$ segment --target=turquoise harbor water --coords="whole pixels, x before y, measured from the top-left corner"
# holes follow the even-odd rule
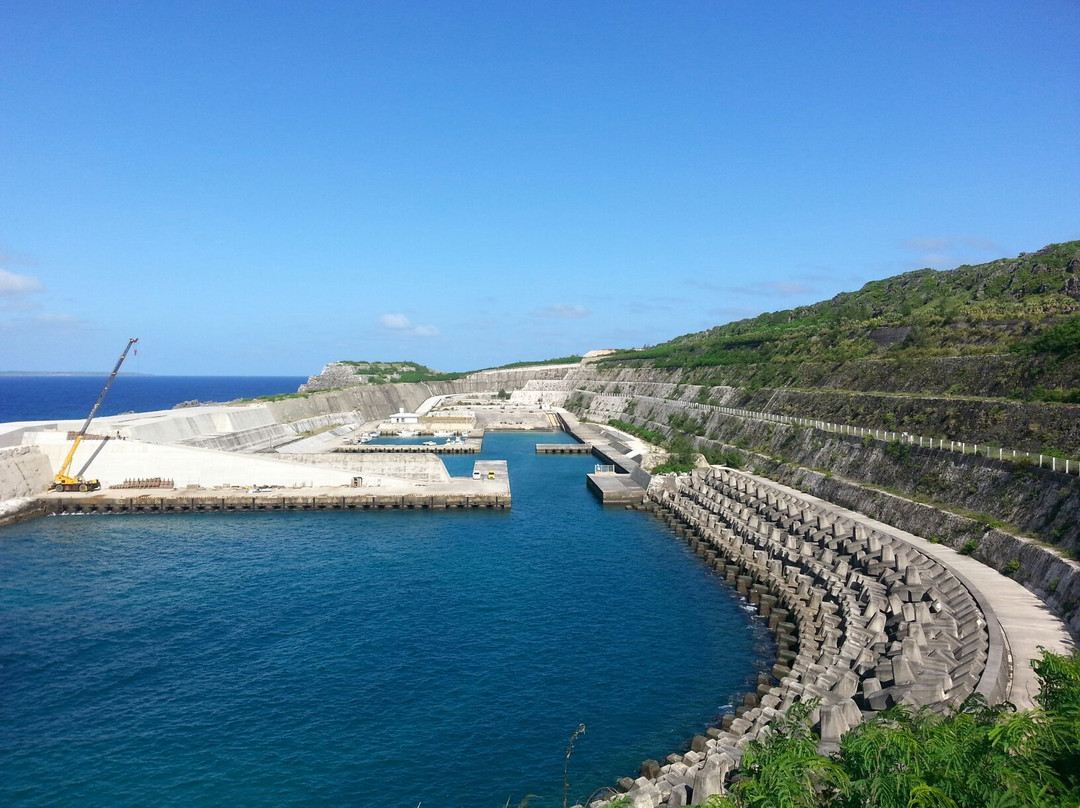
[[[592,457],[534,455],[539,440],[565,441],[565,435],[488,434],[483,456],[509,459],[514,500],[511,512],[383,512],[57,517],[0,528],[0,804],[16,806],[110,806],[313,805],[496,808],[535,793],[532,806],[561,806],[564,751],[579,722],[588,725],[570,760],[570,802],[635,771],[641,760],[673,752],[723,710],[770,653],[766,634],[730,593],[658,520],[639,512],[601,508],[585,488]],[[452,474],[467,474],[475,457],[447,457]]]

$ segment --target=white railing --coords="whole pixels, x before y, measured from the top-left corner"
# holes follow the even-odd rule
[[[818,419],[811,419],[765,412],[642,395],[600,393],[582,388],[575,388],[575,392],[625,399],[643,400],[665,404],[677,404],[684,407],[747,419],[800,426],[848,436],[867,438],[888,442],[894,442],[935,450],[983,456],[993,459],[1015,461],[1024,460],[1040,467],[1067,474],[1080,475],[1080,460],[1048,454],[1027,452],[984,443],[980,444],[952,439],[915,435],[910,433],[833,423]]]

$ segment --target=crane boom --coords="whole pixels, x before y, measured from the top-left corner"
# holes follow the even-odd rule
[[[62,465],[54,478],[53,489],[59,491],[68,491],[77,490],[84,491],[95,490],[101,486],[99,481],[70,476],[69,471],[76,451],[107,394],[122,365],[133,345],[138,342],[138,338],[130,338],[128,343],[118,360],[81,429],[77,434],[69,451]]]

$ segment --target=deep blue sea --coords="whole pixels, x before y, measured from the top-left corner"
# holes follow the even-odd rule
[[[508,459],[514,500],[511,511],[415,511],[54,517],[0,528],[0,806],[369,806],[502,808],[532,794],[531,807],[562,806],[563,755],[577,725],[587,725],[569,760],[570,804],[636,770],[642,760],[674,752],[733,701],[773,652],[763,626],[664,524],[645,513],[600,507],[584,485],[594,458],[574,455],[536,456],[535,442],[567,440],[562,434],[491,433],[485,439],[483,457]],[[476,456],[446,457],[451,474],[468,475]]]
[[[113,384],[98,414],[104,416],[134,411],[139,412],[169,409],[179,403],[192,400],[207,402],[225,402],[241,398],[296,392],[298,386],[306,382],[308,377],[155,376],[124,375],[121,371]],[[57,419],[61,420],[85,418],[91,410],[108,378],[107,374],[99,376],[30,376],[0,375],[0,423],[15,421]]]

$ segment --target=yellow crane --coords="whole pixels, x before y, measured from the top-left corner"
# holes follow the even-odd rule
[[[100,489],[100,481],[96,479],[85,479],[81,476],[69,476],[70,467],[77,449],[117,375],[122,364],[134,344],[138,342],[138,338],[130,338],[126,348],[120,356],[113,370],[81,429],[77,434],[64,462],[57,473],[52,484],[52,489],[56,491],[80,491],[85,492]]]

